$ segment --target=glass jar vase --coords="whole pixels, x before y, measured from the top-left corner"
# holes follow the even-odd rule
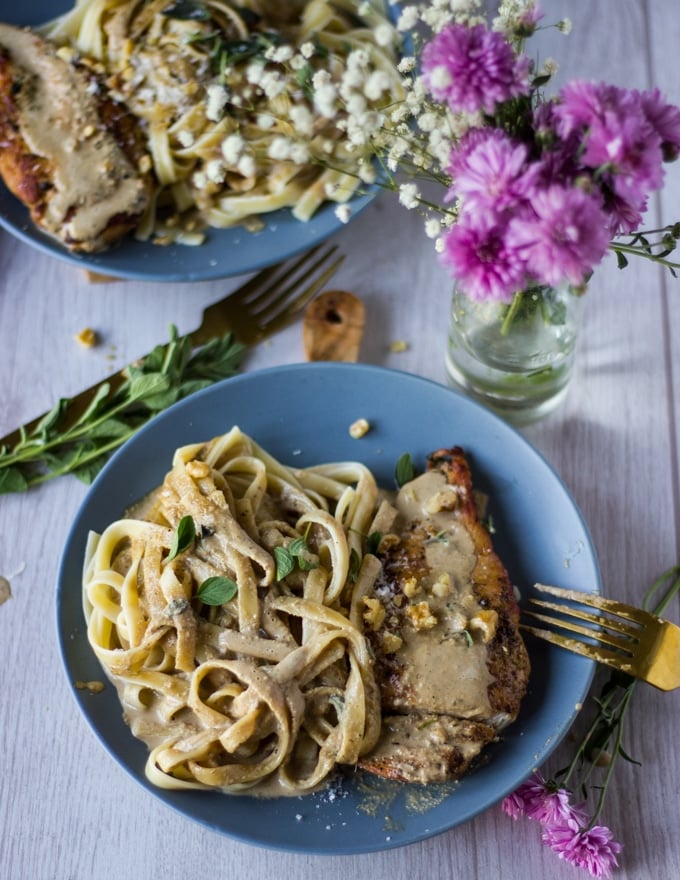
[[[532,286],[515,294],[510,303],[477,301],[454,289],[446,357],[446,367],[450,383],[516,425],[527,424],[543,417],[558,407],[566,395],[572,372],[582,309],[582,290],[576,291],[568,286],[558,287]]]

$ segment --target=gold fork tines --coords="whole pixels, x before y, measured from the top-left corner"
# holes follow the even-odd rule
[[[290,320],[330,279],[344,259],[343,255],[337,255],[337,246],[323,247],[319,245],[292,261],[267,268],[237,290],[204,310],[201,325],[190,334],[193,344],[200,344],[217,335],[232,331],[240,342],[251,345],[283,328]]]
[[[298,258],[264,269],[221,300],[205,309],[199,327],[188,335],[193,345],[199,346],[232,330],[237,340],[246,345],[253,345],[283,328],[329,280],[344,258],[338,254],[336,246],[317,245]],[[111,395],[126,382],[126,371],[122,370],[106,377],[69,399],[68,408],[62,415],[60,425],[64,429],[74,424],[86,410],[102,386],[106,384]],[[0,446],[12,447],[20,441],[23,432],[29,435],[48,413],[44,413],[0,439]]]
[[[663,690],[672,690],[680,687],[680,627],[641,609],[596,595],[536,583],[535,588],[538,592],[550,595],[560,600],[556,602],[533,598],[528,599],[531,605],[539,608],[540,612],[523,609],[524,614],[544,624],[575,634],[578,638],[550,630],[522,624],[522,629],[544,640],[645,681]]]

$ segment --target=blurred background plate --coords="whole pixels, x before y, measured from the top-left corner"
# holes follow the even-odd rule
[[[130,735],[113,686],[96,695],[76,688],[74,682],[102,679],[103,673],[87,640],[81,601],[81,575],[88,530],[100,531],[140,497],[162,481],[177,446],[207,440],[237,425],[282,462],[296,467],[346,459],[359,460],[370,467],[383,487],[394,488],[394,463],[406,451],[421,468],[426,455],[437,448],[461,445],[469,455],[476,487],[489,495],[489,513],[495,525],[494,543],[514,582],[526,596],[536,581],[594,592],[600,592],[599,569],[587,527],[566,487],[547,463],[520,434],[486,410],[442,385],[405,373],[365,365],[320,363],[286,366],[239,375],[184,400],[153,420],[116,453],[91,487],[70,530],[60,566],[57,591],[57,629],[65,671],[78,707],[107,751],[136,780],[156,798],[192,820],[248,843],[291,851],[331,854],[363,853],[405,845],[448,830],[500,801],[544,761],[566,734],[588,692],[594,669],[593,662],[531,639],[528,644],[534,670],[520,716],[486,752],[482,766],[455,785],[426,787],[394,784],[358,773],[313,796],[267,800],[209,792],[169,791],[153,788],[144,775],[146,747]],[[349,437],[348,426],[361,416],[368,420],[372,428],[360,441]]]
[[[39,231],[31,222],[28,211],[7,189],[0,179],[0,225],[25,243],[83,269],[123,278],[152,281],[180,282],[218,279],[252,272],[286,259],[327,239],[345,226],[335,215],[335,204],[326,204],[307,222],[296,221],[287,209],[261,216],[266,225],[260,232],[252,233],[241,227],[225,229],[207,229],[207,241],[201,246],[161,246],[128,238],[112,249],[99,254],[73,254],[55,240]],[[15,4],[3,3],[0,12],[0,20],[12,24],[34,26],[47,22],[72,8],[76,0],[23,0]],[[348,202],[353,218],[367,207],[379,192],[379,188],[373,188]]]

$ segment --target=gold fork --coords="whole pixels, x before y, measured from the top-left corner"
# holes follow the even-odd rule
[[[544,640],[618,670],[666,691],[680,688],[680,627],[648,611],[596,595],[535,583],[536,591],[558,598],[559,603],[530,597],[530,604],[540,608],[542,613],[523,609],[524,614],[545,624],[577,634],[580,638],[575,638],[549,630],[521,624],[523,629]],[[584,609],[595,609],[594,614]]]
[[[203,311],[200,326],[188,334],[193,345],[201,345],[230,331],[240,343],[250,346],[283,329],[292,319],[330,279],[345,257],[337,253],[337,246],[318,245],[298,258],[266,268],[237,289]],[[121,387],[126,378],[124,370],[104,378],[72,398],[60,424],[62,428],[73,425],[85,411],[102,384],[109,384],[111,394]],[[0,439],[0,446],[13,447],[21,438],[21,432],[30,433],[48,413],[45,413]]]

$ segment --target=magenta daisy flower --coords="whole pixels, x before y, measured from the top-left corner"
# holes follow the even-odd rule
[[[460,25],[450,25],[437,34],[425,47],[422,54],[422,66],[425,82],[435,99],[447,102],[452,110],[475,112],[479,109],[491,114],[497,105],[512,98],[529,92],[529,76],[530,60],[525,56],[516,56],[512,48],[500,33],[490,31],[483,23],[471,27]]]
[[[480,301],[489,300],[510,302],[515,291],[524,288],[526,281],[524,265],[516,249],[508,248],[504,237],[505,227],[494,222],[492,214],[461,215],[459,222],[448,231],[444,239],[442,262],[449,267],[464,293],[472,299]]]
[[[531,276],[541,283],[556,286],[566,281],[574,285],[581,284],[606,253],[609,242],[608,218],[602,209],[597,198],[577,188],[569,188],[554,184],[545,189],[536,190],[531,200],[531,211],[513,218],[509,223],[506,247],[515,251],[520,259],[524,261]]]
[[[568,825],[545,826],[542,836],[543,841],[562,859],[574,866],[585,869],[595,878],[607,878],[611,876],[612,869],[618,866],[617,856],[622,850],[622,845],[613,840],[612,832],[604,826],[595,826],[586,830]]]
[[[666,102],[658,88],[643,92],[637,93],[642,110],[650,124],[661,140],[664,157],[665,161],[671,161],[677,158],[680,153],[680,108]]]
[[[536,165],[527,164],[528,151],[525,145],[517,143],[500,131],[494,129],[481,130],[485,135],[471,138],[464,138],[452,157],[449,170],[453,178],[453,184],[447,197],[461,196],[468,207],[479,205],[493,206],[494,210],[501,211],[522,201],[531,190],[536,174]]]

